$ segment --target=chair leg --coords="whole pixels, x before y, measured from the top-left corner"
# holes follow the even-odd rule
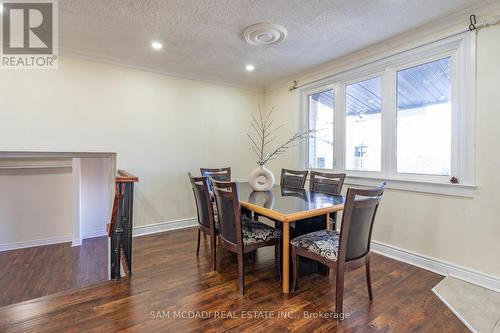
[[[222,243],[219,239],[218,246],[218,253],[217,268],[217,272],[220,273],[221,271],[221,263],[223,259]]]
[[[201,232],[199,228],[198,230],[197,245],[196,257],[197,256],[199,255],[200,243],[200,234]]]
[[[368,260],[366,264],[366,277],[367,285],[369,296],[370,301],[373,300],[373,296],[371,282],[370,262],[369,260]]]
[[[255,251],[250,252],[250,258],[252,263],[255,263],[256,261],[256,254],[257,250],[253,250]]]
[[[281,282],[282,280],[282,270],[281,263],[282,265],[281,257],[281,253],[282,245],[281,241],[274,246],[275,250],[275,270],[277,270],[279,274],[280,280]]]
[[[292,289],[291,287],[292,292],[295,292],[297,286],[299,275],[299,266],[298,268],[299,262],[297,252],[295,246],[291,246],[292,260],[293,272],[293,276]]]
[[[213,235],[213,238],[212,235],[210,240],[211,244],[211,267],[214,272],[216,269],[216,255],[217,237],[219,236]]]
[[[281,238],[278,245],[278,266],[280,278],[280,282],[282,282],[283,278],[283,273],[282,269],[283,257],[282,250],[283,252],[283,243]]]
[[[343,302],[344,280],[344,269],[337,266],[336,277],[336,312],[338,316],[338,318],[342,318],[343,308]]]
[[[245,290],[244,279],[244,262],[243,253],[238,253],[237,256],[238,264],[239,290],[241,295],[243,295]]]

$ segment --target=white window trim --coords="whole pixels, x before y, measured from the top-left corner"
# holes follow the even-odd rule
[[[473,196],[477,187],[475,183],[475,109],[476,87],[476,32],[467,32],[425,44],[419,47],[392,55],[365,65],[359,65],[304,87],[300,89],[301,127],[308,128],[308,94],[333,88],[335,95],[334,118],[334,166],[332,170],[322,169],[320,171],[347,172],[346,185],[369,186],[378,184],[382,181],[388,181],[387,188],[410,191],[469,197]],[[396,173],[396,82],[395,78],[397,70],[445,57],[452,56],[452,105],[453,109],[452,130],[452,165],[453,175],[459,177],[460,184],[450,184],[448,176],[436,176]],[[345,85],[376,76],[382,76],[382,133],[381,172],[353,171],[345,170]],[[308,168],[308,141],[300,145],[301,163],[303,167]]]
[[[338,138],[342,140],[346,137],[346,98],[345,100],[347,86],[353,84],[374,78],[380,77],[382,82],[382,92],[383,90],[383,84],[386,79],[384,75],[385,71],[375,71],[368,74],[362,75],[339,83],[341,86],[342,99],[342,103],[341,108],[338,108],[343,112],[339,112],[339,127],[342,126],[341,130],[342,132],[342,138]],[[350,175],[355,175],[368,178],[372,177],[376,177],[382,174],[384,168],[383,165],[384,160],[382,156],[384,155],[381,151],[381,171],[370,171],[348,170],[345,168],[346,162],[346,156],[345,143],[341,145],[341,150],[339,150],[339,165],[343,166],[343,170]],[[384,112],[384,96],[382,96],[382,115]],[[383,132],[383,118],[382,120],[382,130],[381,135],[383,140]],[[381,141],[381,149],[383,146],[384,141]]]
[[[309,122],[310,120],[308,111],[309,107],[309,97],[310,95],[330,90],[334,90],[334,106],[337,97],[336,92],[336,88],[334,84],[323,84],[323,85],[315,87],[305,90],[306,93],[302,96],[301,94],[301,109],[307,111],[302,112],[301,123],[301,128],[309,128]],[[305,168],[309,169],[309,140],[303,140],[307,143],[305,145],[301,144],[299,147],[299,151],[301,156],[301,164],[305,164]],[[335,130],[335,118],[333,119],[334,131],[334,150],[335,148],[336,144]],[[335,114],[335,105],[334,107],[334,116]],[[335,167],[335,158],[334,160],[334,169]],[[327,168],[323,170],[328,170]],[[334,154],[335,157],[335,151]]]

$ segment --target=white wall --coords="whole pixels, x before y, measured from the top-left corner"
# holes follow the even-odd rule
[[[499,125],[500,119],[499,87],[500,69],[500,25],[478,31],[477,40],[477,76],[476,181],[478,188],[475,198],[465,198],[392,190],[386,191],[374,229],[374,240],[498,277],[500,277],[500,266],[498,258],[500,251],[500,214],[498,208],[500,197],[500,158],[498,153],[500,145]],[[297,91],[290,93],[285,86],[269,92],[265,95],[265,108],[276,107],[277,115],[284,121],[293,121],[296,127],[287,129],[291,132],[299,126],[299,96]],[[325,71],[334,72],[349,66],[349,58],[357,60],[376,54],[376,48],[372,48],[333,63]],[[282,167],[300,167],[298,149],[294,153],[272,165],[275,173]],[[380,52],[390,52],[391,48],[386,45],[378,48]],[[419,42],[414,38],[406,35],[406,41]],[[314,72],[304,76],[314,77]]]
[[[199,167],[232,166],[236,179],[245,179],[255,165],[245,133],[248,129],[250,111],[254,112],[263,101],[262,93],[202,82],[171,77],[104,64],[70,58],[60,57],[59,70],[47,71],[3,71],[0,75],[0,151],[117,152],[117,168],[126,170],[141,178],[136,188],[134,214],[136,226],[152,224],[194,217],[195,213],[192,194],[187,176],[188,171],[199,173]]]
[[[0,170],[0,250],[16,247],[22,247],[25,241],[39,241],[43,243],[45,239],[51,242],[70,241],[73,229],[72,220],[72,177],[71,168],[58,168],[56,169],[40,169]]]
[[[80,175],[81,179],[80,188],[80,220],[81,226],[80,230],[82,239],[105,235],[106,233],[106,225],[110,220],[111,204],[110,200],[114,193],[111,193],[112,189],[110,185],[112,181],[112,167],[110,158],[80,158]]]

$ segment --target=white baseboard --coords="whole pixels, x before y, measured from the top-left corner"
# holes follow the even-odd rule
[[[189,218],[160,223],[156,224],[152,224],[148,225],[135,227],[133,231],[133,237],[152,234],[157,233],[185,228],[192,227],[197,225],[198,221],[196,217],[191,217],[193,218]]]
[[[80,238],[76,239],[73,239],[72,242],[71,246],[74,247],[83,245],[82,244],[82,239]]]
[[[11,250],[40,246],[55,244],[61,243],[72,242],[72,236],[58,236],[56,237],[48,238],[44,239],[34,240],[19,242],[0,244],[0,252]]]
[[[385,244],[380,242],[372,241],[371,248],[372,251],[380,254],[418,267],[446,276],[451,276],[495,291],[500,293],[500,278],[495,277],[475,270],[466,268],[430,257],[409,251],[393,246]]]

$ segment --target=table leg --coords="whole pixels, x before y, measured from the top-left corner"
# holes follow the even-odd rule
[[[283,293],[289,293],[289,272],[290,266],[289,259],[290,253],[289,255],[290,232],[290,227],[288,222],[282,222],[283,234],[283,238],[282,267],[282,272],[283,286],[282,284],[283,289]]]

